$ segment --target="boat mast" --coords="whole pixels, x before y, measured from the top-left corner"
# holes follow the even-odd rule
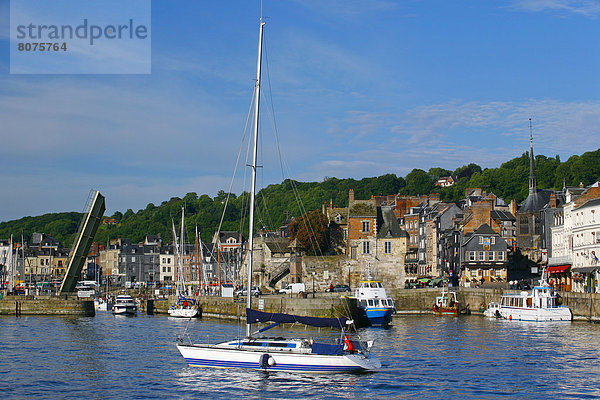
[[[264,23],[261,16],[259,31],[259,43],[258,50],[257,69],[255,85],[255,101],[254,120],[253,143],[253,153],[251,169],[251,182],[250,203],[249,226],[249,242],[247,288],[247,309],[251,309],[251,288],[252,272],[253,250],[253,236],[254,214],[255,193],[256,185],[257,151],[259,120],[260,87],[262,52],[262,45],[263,29]],[[246,337],[250,337],[251,326],[248,322],[246,325]]]
[[[179,280],[178,284],[181,285],[184,296],[188,295],[187,294],[186,292],[185,281],[183,277],[183,266],[184,244],[184,208],[182,205],[181,226],[181,231],[180,244],[181,254],[179,262]]]

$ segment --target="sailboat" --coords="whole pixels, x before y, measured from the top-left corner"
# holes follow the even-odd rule
[[[186,296],[186,289],[183,271],[184,236],[184,209],[182,206],[181,228],[180,245],[177,244],[175,229],[173,224],[173,234],[175,239],[178,257],[177,284],[176,290],[177,298],[174,304],[172,304],[168,311],[169,316],[183,318],[192,318],[198,316],[198,308],[196,303],[196,299],[188,296]]]
[[[323,373],[334,373],[372,371],[381,368],[381,362],[369,353],[372,343],[363,343],[351,340],[346,332],[353,322],[342,318],[322,318],[297,316],[286,314],[261,312],[251,309],[251,294],[248,290],[246,306],[246,337],[214,344],[184,344],[180,337],[177,348],[188,364],[195,367],[237,368],[254,370]],[[265,23],[260,19],[257,71],[255,86],[252,170],[250,198],[248,263],[247,285],[251,287],[252,276],[254,209],[256,182],[258,130],[263,27]],[[310,338],[296,338],[292,339],[254,336],[282,323],[298,323],[316,327],[332,327],[340,330],[340,339],[336,344],[318,343]],[[251,324],[271,322],[274,323],[251,334]]]

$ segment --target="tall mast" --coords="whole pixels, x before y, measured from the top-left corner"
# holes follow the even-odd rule
[[[263,29],[264,23],[261,16],[259,31],[259,43],[258,50],[257,69],[255,85],[255,101],[254,120],[253,143],[253,149],[251,182],[250,203],[249,226],[249,242],[248,265],[247,288],[247,309],[251,309],[251,289],[252,273],[253,251],[253,236],[254,214],[255,193],[256,185],[257,151],[258,138],[259,118],[260,88],[262,52],[262,45]],[[246,336],[250,338],[250,330],[251,326],[247,322],[246,331]]]

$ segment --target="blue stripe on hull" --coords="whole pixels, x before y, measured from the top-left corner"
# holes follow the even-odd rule
[[[278,365],[268,367],[267,370],[278,371],[294,371],[317,372],[345,372],[360,371],[363,369],[358,366],[339,366],[317,365],[287,364],[276,364]],[[231,368],[245,368],[250,369],[263,370],[258,362],[227,361],[204,359],[185,358],[189,366],[198,367]]]
[[[379,326],[388,325],[392,321],[392,317],[393,309],[383,309],[371,310],[367,309],[366,312],[367,317],[372,326]]]

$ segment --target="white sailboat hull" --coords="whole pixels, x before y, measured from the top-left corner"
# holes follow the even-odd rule
[[[193,318],[197,316],[198,314],[198,309],[194,307],[195,308],[171,308],[167,311],[170,317],[185,318]]]
[[[262,351],[258,349],[247,350],[238,348],[234,349],[227,349],[209,345],[184,345],[178,344],[177,348],[190,366],[194,367],[237,368],[266,371],[279,371],[313,373],[341,373],[371,371],[381,368],[380,362],[376,359],[367,357],[358,353],[338,355],[326,355]],[[267,355],[268,362],[264,362],[263,355]]]

